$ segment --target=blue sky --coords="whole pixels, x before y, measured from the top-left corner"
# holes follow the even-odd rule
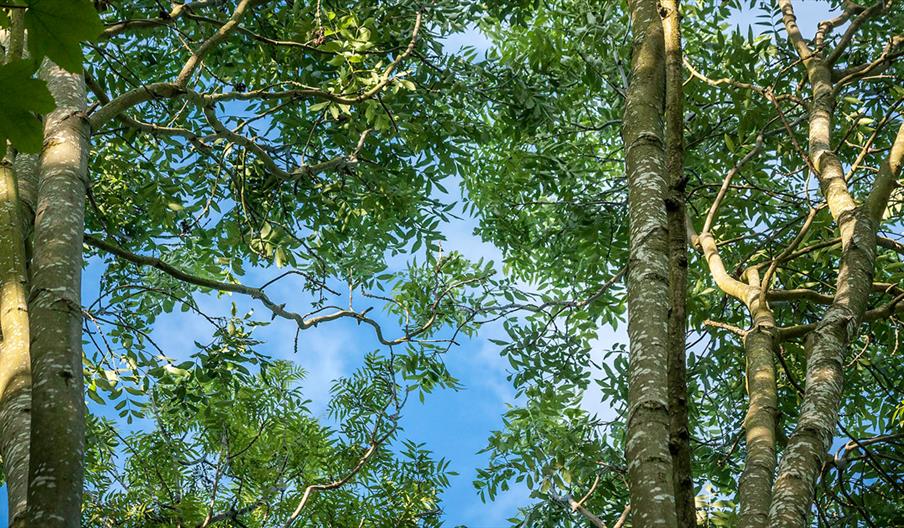
[[[451,469],[460,473],[444,496],[446,526],[465,525],[472,528],[500,528],[508,525],[506,519],[515,515],[517,508],[530,502],[525,488],[518,486],[500,494],[494,503],[482,504],[471,485],[477,469],[486,466],[487,457],[478,453],[485,445],[490,431],[501,427],[501,415],[515,394],[506,378],[508,362],[499,356],[498,347],[488,340],[505,337],[500,325],[489,325],[475,338],[461,340],[461,346],[452,349],[445,359],[450,371],[459,378],[464,388],[460,391],[442,391],[428,396],[422,405],[416,398],[409,401],[402,424],[404,437],[427,444],[436,454],[452,461]],[[324,417],[332,380],[348,374],[358,366],[364,353],[379,348],[370,329],[343,321],[337,321],[301,332],[298,354],[293,353],[295,328],[292,322],[277,320],[255,332],[265,342],[258,350],[278,359],[290,359],[309,371],[303,387],[315,413]],[[193,352],[192,342],[209,340],[210,328],[199,316],[178,312],[159,318],[153,336],[171,356],[186,357]],[[501,262],[500,250],[474,236],[475,218],[467,218],[446,224],[442,229],[447,241],[443,243],[444,251],[458,250],[471,260],[483,257]],[[246,298],[205,295],[196,297],[199,304],[213,315],[227,315],[233,300],[241,310],[256,309],[261,318],[268,319],[263,308]],[[822,1],[797,1],[799,22],[806,36],[812,35],[818,20],[825,17],[827,3]],[[473,30],[449,38],[446,45],[450,52],[468,44],[483,52],[490,44],[486,37]],[[97,295],[97,280],[102,270],[102,262],[93,258],[85,272],[83,299],[89,304]],[[306,307],[305,299],[299,299],[290,280],[272,290],[275,300],[303,312]],[[623,324],[618,330],[601,327],[597,358],[616,342],[626,342]],[[592,385],[584,399],[585,408],[611,418],[611,411],[600,403],[600,396]],[[274,270],[255,269],[242,279],[249,285],[261,284],[276,274]],[[742,11],[732,20],[744,30],[754,20]],[[6,495],[0,492],[0,527],[5,523]],[[390,321],[386,321],[388,328],[398,328]]]
[[[452,478],[452,486],[444,496],[448,526],[464,525],[475,528],[492,528],[506,526],[505,519],[513,516],[517,507],[527,500],[526,489],[516,488],[501,494],[495,503],[482,504],[471,486],[477,469],[486,465],[486,456],[476,454],[485,446],[489,431],[500,427],[505,404],[513,400],[513,390],[506,380],[508,362],[499,356],[498,349],[489,339],[504,337],[501,325],[487,325],[477,338],[460,340],[461,346],[451,349],[446,361],[453,374],[459,378],[464,388],[460,391],[446,390],[427,395],[423,404],[412,397],[405,406],[402,437],[425,443],[437,455],[453,461],[450,469],[461,474]],[[312,400],[311,408],[315,415],[327,422],[326,407],[329,400],[329,389],[334,379],[349,374],[360,365],[365,353],[380,348],[370,327],[343,320],[334,321],[301,332],[296,355],[294,342],[296,327],[293,322],[277,319],[268,325],[255,330],[254,335],[264,343],[256,349],[275,359],[289,359],[301,366],[308,372],[302,387],[306,397]],[[210,341],[211,326],[202,318],[190,312],[176,311],[158,318],[152,337],[168,355],[182,360],[194,352],[193,342]],[[458,250],[472,259],[483,257],[499,263],[502,257],[497,249],[473,236],[476,220],[465,219],[451,222],[444,227],[444,251]],[[241,296],[196,295],[195,299],[202,310],[211,316],[227,316],[234,301],[240,313],[253,309],[260,320],[269,320],[269,312],[251,299]],[[300,284],[289,278],[267,290],[276,303],[286,303],[287,310],[308,311],[308,299],[297,295]],[[96,258],[90,261],[85,273],[84,302],[88,305],[97,295],[96,284],[104,265]],[[250,285],[263,284],[283,270],[252,268],[241,281]],[[384,331],[389,338],[401,333],[395,321],[378,314],[373,316],[385,324]],[[390,261],[392,266],[402,267],[407,259],[398,257]],[[101,410],[96,403],[88,401],[92,409],[109,415],[109,408]],[[362,302],[358,309],[369,305]]]

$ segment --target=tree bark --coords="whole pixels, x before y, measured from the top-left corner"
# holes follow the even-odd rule
[[[669,250],[665,200],[668,189],[663,132],[665,77],[663,29],[655,0],[631,0],[629,4],[633,37],[631,81],[627,92],[623,123],[623,138],[626,149],[630,230],[630,248],[628,286],[629,383],[626,449],[632,525],[637,528],[677,526],[671,455],[669,451],[670,418],[668,405],[669,283]]]
[[[684,133],[682,49],[678,0],[660,0],[664,40],[666,89],[665,108],[666,168],[669,179],[669,193],[666,200],[668,229],[670,304],[668,338],[668,399],[670,419],[670,432],[669,447],[672,457],[677,522],[679,527],[692,528],[696,526],[695,493],[692,474],[686,370],[686,344],[688,243],[685,225],[686,207],[684,164]]]
[[[21,522],[27,500],[29,454],[31,369],[29,351],[29,320],[27,298],[26,253],[16,180],[11,161],[8,157],[0,162],[0,249],[0,309],[0,329],[2,333],[0,344],[0,454],[3,460],[3,469],[7,484],[9,526],[16,526]]]
[[[8,525],[13,527],[24,526],[27,499],[30,438],[31,387],[30,338],[27,297],[28,287],[27,263],[28,259],[27,240],[31,231],[28,226],[33,215],[24,214],[20,193],[18,169],[28,172],[27,163],[17,163],[21,157],[23,162],[27,161],[25,155],[17,154],[9,144],[6,156],[0,163],[0,268],[0,331],[2,335],[0,342],[0,451],[7,488],[8,512]],[[6,45],[6,62],[21,58],[24,48],[25,29],[23,10],[12,10]]]
[[[818,477],[834,435],[842,398],[844,353],[856,336],[867,308],[874,272],[877,242],[876,232],[882,216],[875,211],[884,211],[890,189],[899,171],[904,147],[904,126],[900,129],[888,159],[881,168],[865,207],[858,206],[848,190],[842,165],[831,146],[832,119],[835,106],[835,96],[830,63],[823,58],[822,51],[812,52],[800,35],[791,0],[778,0],[786,30],[806,69],[812,92],[809,114],[808,144],[809,154],[820,188],[841,235],[842,253],[833,301],[807,341],[808,356],[804,398],[797,427],[789,439],[775,482],[769,517],[770,526],[785,528],[802,528],[807,526]]]
[[[768,515],[771,502],[771,491],[776,463],[776,438],[777,390],[773,355],[775,346],[775,322],[773,314],[762,294],[758,271],[753,268],[747,272],[750,289],[745,302],[752,320],[752,329],[743,337],[746,360],[746,380],[749,403],[744,422],[746,449],[745,465],[739,480],[739,496],[740,508],[739,527],[744,528],[762,528],[768,525]]]
[[[84,407],[81,340],[82,336],[80,286],[84,224],[84,207],[87,184],[87,160],[89,131],[85,117],[86,99],[84,80],[80,74],[71,74],[52,64],[41,72],[58,107],[45,118],[45,141],[39,167],[32,283],[29,301],[31,315],[33,386],[33,405],[31,439],[32,447],[28,496],[28,518],[30,526],[52,528],[77,528],[80,524],[83,477],[84,435]]]

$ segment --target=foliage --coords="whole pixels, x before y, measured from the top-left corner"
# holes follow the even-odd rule
[[[5,155],[7,140],[12,143],[20,150],[26,152],[36,152],[40,150],[43,140],[43,136],[40,123],[32,114],[49,112],[54,108],[54,104],[44,82],[31,78],[32,67],[27,61],[17,60],[0,66],[0,87],[4,94],[4,103],[0,110],[0,156]]]
[[[338,388],[332,411],[340,420],[335,430],[322,425],[310,412],[298,384],[304,373],[286,362],[274,362],[257,374],[209,377],[210,371],[200,362],[175,371],[155,386],[150,397],[154,426],[123,435],[109,419],[94,417],[89,421],[89,480],[84,522],[88,525],[145,526],[206,525],[223,520],[251,527],[281,526],[296,506],[296,496],[311,484],[329,481],[352,470],[371,436],[364,423],[388,395],[373,390],[348,394],[353,384]],[[383,449],[356,475],[354,488],[317,494],[305,511],[304,524],[356,526],[363,518],[380,526],[437,526],[440,491],[448,484],[447,462],[433,459],[424,447],[407,441],[397,455]],[[355,376],[364,377],[379,375],[379,359]]]
[[[481,218],[481,233],[502,248],[511,274],[530,281],[540,310],[508,324],[509,340],[498,342],[514,369],[511,378],[527,399],[506,413],[505,427],[489,438],[490,462],[475,485],[488,500],[501,488],[525,482],[534,500],[512,525],[566,526],[587,521],[559,498],[588,496],[584,505],[611,524],[627,501],[625,486],[595,487],[593,482],[619,482],[622,453],[624,406],[616,402],[619,418],[613,423],[581,410],[590,375],[596,380],[606,401],[624,402],[625,356],[600,351],[612,342],[605,325],[618,325],[624,314],[618,283],[609,281],[626,262],[625,191],[619,130],[629,51],[626,16],[620,5],[576,1],[500,6],[481,28],[494,40],[486,61],[472,67],[463,81],[485,97],[467,113],[481,132],[472,136],[477,156],[473,168],[465,173],[465,185]],[[776,257],[795,237],[811,210],[815,216],[799,247],[811,249],[775,272],[773,290],[811,289],[831,295],[840,251],[829,243],[838,235],[798,145],[807,145],[805,113],[809,96],[774,2],[684,2],[681,10],[687,62],[710,80],[729,79],[707,83],[686,71],[686,135],[689,208],[699,227],[728,171],[756,147],[754,159],[741,168],[724,200],[713,229],[729,273],[738,276],[749,265]],[[745,307],[717,290],[703,257],[690,250],[688,362],[695,478],[700,516],[710,525],[731,525],[738,509],[734,497],[745,451],[742,424],[747,403],[742,346],[738,336],[710,325],[713,320],[741,329],[749,328]],[[885,524],[900,516],[900,505],[888,488],[899,486],[900,423],[893,418],[901,398],[897,378],[900,319],[893,317],[868,323],[845,363],[845,395],[835,446],[854,446],[852,439],[890,439],[860,454],[852,465],[827,466],[819,487],[815,520],[842,525]],[[837,155],[848,164],[853,195],[865,198],[876,169],[893,138],[899,118],[901,65],[893,62],[884,74],[843,83],[836,110]],[[780,451],[797,418],[806,359],[803,340],[784,340],[779,363]],[[835,68],[840,71],[881,58],[903,18],[900,4],[865,22]],[[811,297],[772,302],[777,322],[790,326],[817,321],[825,305]],[[900,252],[881,248],[875,281],[892,288],[874,295],[871,308],[893,301],[901,281]],[[900,237],[900,197],[894,195],[881,236]],[[850,168],[866,144],[874,145],[873,161]],[[561,479],[565,468],[573,478]]]
[[[0,93],[5,94],[3,108],[0,112],[0,157],[5,154],[8,140],[17,150],[28,153],[35,153],[41,150],[41,123],[32,118],[32,114],[44,114],[50,112],[55,105],[43,81],[35,80],[32,76],[45,57],[69,71],[78,72],[82,70],[81,42],[93,40],[104,30],[94,7],[89,0],[14,0],[8,4],[13,12],[25,11],[22,19],[29,36],[27,40],[29,53],[28,60],[17,60],[21,57],[8,57],[6,63],[0,67]],[[6,12],[0,12],[0,30],[10,30],[12,19]],[[5,46],[9,47],[12,43],[7,40]]]

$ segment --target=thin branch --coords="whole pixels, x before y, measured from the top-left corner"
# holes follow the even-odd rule
[[[168,12],[156,18],[124,20],[107,25],[103,33],[99,36],[99,40],[106,40],[125,32],[138,29],[146,29],[170,25],[182,16],[186,16],[194,10],[223,4],[225,0],[197,0],[190,3],[173,3],[173,8]]]
[[[852,21],[831,53],[825,60],[830,65],[836,63],[861,27],[869,18],[883,11],[885,2],[884,0],[880,0],[871,6],[861,11],[856,18]]]
[[[442,292],[431,307],[431,313],[425,322],[413,330],[406,330],[405,335],[395,339],[388,339],[384,336],[381,325],[375,320],[367,316],[370,308],[359,312],[349,309],[338,309],[332,313],[306,318],[302,315],[285,309],[285,304],[277,304],[260,288],[251,287],[238,283],[225,282],[192,275],[158,258],[135,254],[120,247],[86,233],[85,243],[136,265],[152,267],[182,282],[218,291],[231,292],[246,295],[259,301],[276,316],[294,321],[300,329],[307,329],[323,323],[343,318],[349,318],[372,327],[378,341],[385,346],[393,346],[409,342],[415,342],[417,337],[425,333],[435,324],[439,316],[438,305],[453,289],[480,278],[455,283]]]
[[[568,507],[573,511],[580,513],[590,524],[596,528],[606,528],[605,522],[585,507],[578,501],[569,495],[562,496],[554,493],[549,493],[550,497],[556,501]]]

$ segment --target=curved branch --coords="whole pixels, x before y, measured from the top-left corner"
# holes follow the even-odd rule
[[[174,3],[172,10],[156,18],[124,20],[107,25],[104,31],[98,38],[100,40],[106,40],[118,35],[132,30],[141,29],[147,29],[165,26],[173,24],[179,17],[187,16],[194,10],[223,4],[225,0],[197,0],[190,3]]]
[[[237,25],[249,4],[269,1],[267,0],[243,0],[230,19],[192,55],[184,65],[175,81],[154,83],[133,89],[113,99],[90,116],[89,120],[92,130],[96,130],[115,117],[135,105],[155,99],[187,96],[196,98],[202,108],[207,105],[222,101],[260,99],[313,97],[348,105],[358,104],[375,96],[397,77],[392,75],[404,59],[414,51],[419,35],[422,23],[422,12],[417,13],[410,41],[405,49],[382,72],[377,83],[363,93],[353,96],[332,93],[312,87],[302,87],[298,89],[275,92],[264,90],[210,94],[202,94],[186,89],[188,81],[206,54],[217,44],[237,29]]]
[[[261,4],[269,0],[241,0],[228,21],[224,24],[195,51],[192,54],[183,66],[175,81],[176,85],[181,86],[186,86],[191,77],[208,53],[222,41],[226,39],[236,28],[248,9],[253,4]]]
[[[840,40],[826,60],[829,65],[836,63],[860,28],[869,18],[885,10],[884,0],[880,0],[868,8],[863,9],[851,23],[842,36]]]
[[[301,330],[317,326],[318,324],[344,318],[352,319],[372,327],[378,341],[383,345],[392,346],[415,341],[417,337],[428,331],[436,322],[439,316],[438,303],[455,288],[465,283],[459,282],[440,293],[431,308],[431,314],[423,324],[411,331],[406,331],[404,336],[394,339],[388,339],[384,336],[381,325],[375,320],[367,316],[370,308],[359,312],[351,309],[339,309],[334,312],[318,316],[308,317],[285,309],[285,304],[277,304],[260,288],[251,287],[240,283],[230,283],[197,276],[184,271],[158,258],[133,253],[115,245],[86,233],[84,240],[86,244],[104,251],[124,260],[140,266],[152,267],[182,282],[218,291],[238,293],[260,301],[276,317],[294,321]]]
[[[395,432],[398,426],[398,413],[390,417],[393,423],[392,427],[384,434],[378,438],[376,435],[376,426],[371,436],[370,443],[368,447],[351,470],[342,477],[329,483],[313,484],[306,487],[301,499],[296,508],[284,524],[284,528],[289,528],[299,516],[309,500],[315,492],[337,489],[343,486],[353,479],[365,466],[378,450]]]

